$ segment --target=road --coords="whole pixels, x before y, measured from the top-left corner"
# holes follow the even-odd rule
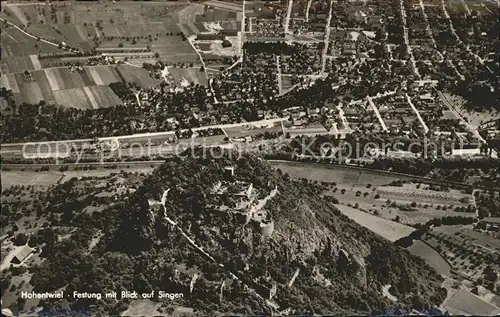
[[[241,32],[238,33],[239,37],[238,49],[238,53],[240,56],[242,62],[243,60],[243,55],[244,53],[243,48],[243,44],[245,40],[245,29],[246,17],[245,12],[246,2],[247,1],[243,0],[242,7],[242,13],[241,28]]]
[[[280,97],[282,94],[282,77],[280,63],[280,56],[278,55],[276,55],[277,71],[277,78],[279,93]]]
[[[411,99],[407,93],[405,93],[407,101],[407,102],[410,106],[416,115],[421,124],[424,129],[425,134],[427,134],[429,130],[429,129],[425,122],[421,116],[419,111],[416,108],[412,102]]]
[[[475,209],[476,217],[479,218],[479,212],[476,201],[475,194],[476,192],[480,192],[479,190],[475,189],[474,189],[472,193],[471,198],[472,205],[473,205]]]
[[[331,25],[333,6],[333,0],[329,0],[329,13],[326,25],[324,43],[324,48],[322,54],[322,66],[320,74],[324,74],[325,72],[327,56],[329,45],[330,35],[331,29],[330,25]]]
[[[312,0],[308,0],[307,7],[306,5],[305,20],[307,22],[309,22],[309,12],[312,4]]]
[[[293,4],[293,0],[288,0],[287,13],[285,18],[284,29],[285,37],[287,33],[288,35],[289,33],[289,27],[292,10]]]
[[[409,40],[407,25],[406,17],[407,17],[406,11],[404,5],[404,0],[400,0],[400,11],[402,20],[403,34],[404,41],[406,45],[407,50],[407,54],[409,55],[413,70],[415,74],[419,78],[421,78],[412,52]]]
[[[366,97],[366,98],[369,104],[374,111],[378,119],[380,124],[385,132],[389,131],[383,119],[380,114],[379,110],[378,109],[372,100],[373,99],[369,96]]]

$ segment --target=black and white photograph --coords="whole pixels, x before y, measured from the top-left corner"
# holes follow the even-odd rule
[[[37,317],[144,316],[192,317],[217,316],[500,316],[500,0],[87,0],[2,0],[0,16],[0,165],[1,169],[0,258],[1,316]]]

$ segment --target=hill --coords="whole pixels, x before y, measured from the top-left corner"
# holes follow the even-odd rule
[[[139,293],[155,291],[154,301],[158,307],[158,312],[170,314],[178,307],[194,308],[193,314],[267,314],[279,311],[295,314],[339,314],[346,315],[385,312],[391,309],[427,309],[441,304],[447,293],[440,286],[442,278],[421,260],[351,221],[336,209],[331,198],[321,197],[322,187],[306,180],[294,181],[258,157],[246,154],[237,159],[229,154],[199,158],[202,152],[195,152],[185,158],[169,161],[155,170],[130,196],[102,211],[95,211],[91,217],[80,217],[81,201],[71,202],[72,196],[64,193],[71,186],[62,184],[54,189],[61,198],[48,204],[49,212],[64,213],[65,224],[80,227],[70,237],[58,242],[52,241],[43,248],[45,260],[39,267],[31,268],[34,290],[40,292],[64,289],[66,299],[47,300],[39,304],[47,309],[91,310],[94,315],[116,314],[127,309],[130,300],[102,299],[74,299],[72,291],[85,292],[135,291]],[[173,294],[183,294],[170,301],[157,297],[160,290]],[[92,234],[97,230],[103,233],[99,241],[90,245]],[[387,284],[391,296],[387,296]]]

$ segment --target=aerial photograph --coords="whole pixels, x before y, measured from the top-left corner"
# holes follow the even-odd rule
[[[96,0],[2,0],[0,20],[0,136],[1,196],[0,231],[0,284],[2,316],[173,316],[499,316],[500,309],[500,0]]]

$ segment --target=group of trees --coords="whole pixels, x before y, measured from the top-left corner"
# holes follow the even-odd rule
[[[146,291],[161,289],[177,290],[187,292],[192,276],[175,269],[185,267],[202,273],[192,294],[178,302],[208,313],[215,311],[234,313],[239,311],[239,307],[247,307],[246,313],[266,313],[265,304],[257,299],[249,298],[243,290],[245,285],[261,290],[257,277],[268,275],[279,282],[277,300],[281,306],[296,308],[298,312],[307,314],[337,311],[345,314],[385,310],[395,305],[380,295],[380,288],[388,283],[398,288],[399,308],[428,308],[443,300],[439,277],[422,263],[341,215],[334,207],[335,200],[322,199],[319,195],[323,192],[322,185],[306,181],[295,182],[287,175],[273,170],[271,166],[253,155],[245,154],[237,159],[236,153],[225,152],[221,158],[200,158],[172,159],[161,166],[139,186],[134,193],[102,211],[96,211],[90,216],[80,212],[92,199],[79,199],[82,194],[93,189],[90,185],[84,192],[76,179],[55,187],[43,202],[47,212],[62,216],[53,218],[54,224],[77,227],[67,239],[58,242],[56,231],[49,227],[41,230],[29,240],[30,246],[44,246],[42,256],[46,259],[40,266],[29,269],[34,275],[31,281],[37,291],[52,291],[60,287],[66,287],[66,292],[79,291],[99,292],[127,290]],[[265,205],[280,234],[263,240],[259,233],[248,226],[238,226],[233,213],[212,210],[210,206],[212,186],[219,180],[223,180],[225,166],[235,166],[235,180],[252,184],[260,197],[268,193],[277,186],[279,193]],[[90,309],[95,313],[118,313],[126,309],[126,301],[95,301],[65,299],[61,301],[45,301],[43,305],[47,311],[61,307],[67,310]],[[186,239],[164,221],[162,210],[149,209],[147,198],[159,200],[166,188],[170,189],[167,198],[168,216],[176,221],[179,226],[218,261],[226,266],[225,270],[189,248]],[[225,300],[221,305],[215,298],[222,279],[229,277],[227,268],[239,276],[242,281],[228,284],[223,293]],[[333,284],[327,288],[319,288],[313,276],[316,265]],[[293,288],[287,288],[286,284],[297,267],[302,269]],[[357,259],[363,256],[358,245],[371,249],[370,256],[365,259],[366,267]],[[336,241],[341,242],[348,255],[336,255]],[[90,243],[97,231],[103,234],[96,246],[90,249]],[[195,149],[197,156],[201,157],[203,149]],[[349,237],[355,237],[357,243],[353,244]],[[301,240],[294,243],[289,236]],[[267,289],[262,288],[262,295],[266,296]]]
[[[438,227],[442,225],[470,225],[476,223],[477,219],[473,217],[457,216],[446,216],[448,217],[435,218],[428,221],[424,224],[417,224],[413,225],[417,230],[411,233],[411,234],[396,241],[395,244],[406,248],[412,245],[415,240],[420,240],[424,234],[428,232],[433,227]]]

